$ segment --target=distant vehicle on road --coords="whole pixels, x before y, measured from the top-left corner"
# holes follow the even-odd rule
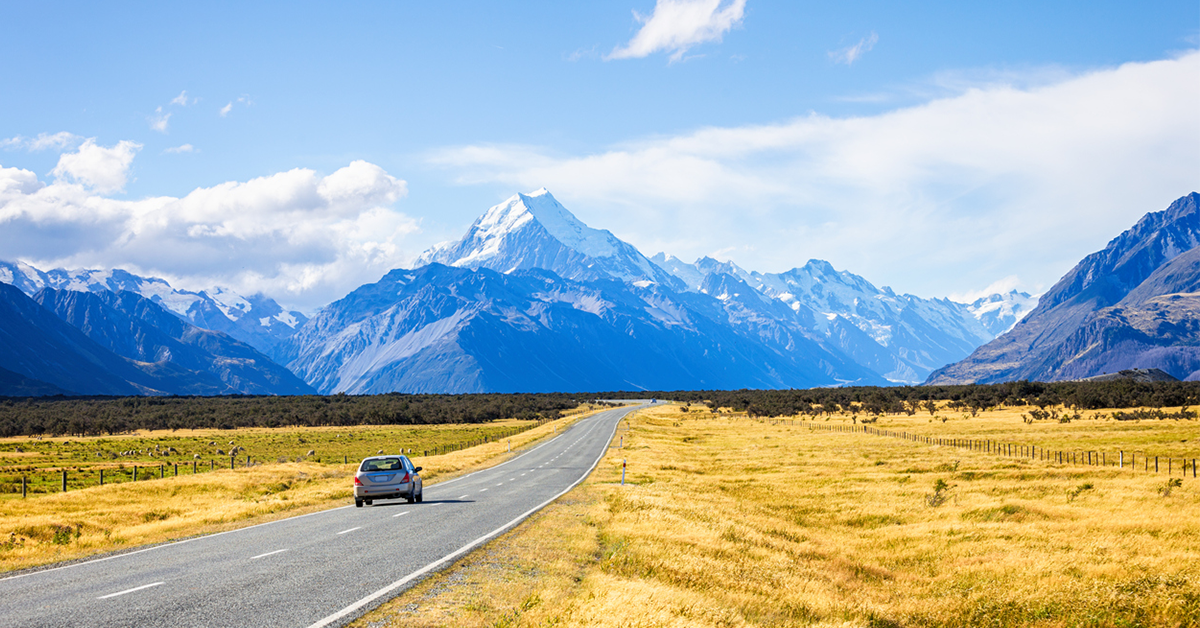
[[[402,455],[371,456],[362,461],[354,478],[354,494],[355,506],[372,505],[375,499],[405,499],[410,503],[423,501],[423,483],[419,475],[423,467],[415,467],[407,457]]]

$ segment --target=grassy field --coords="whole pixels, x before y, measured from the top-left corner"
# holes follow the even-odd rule
[[[531,428],[530,422],[502,421],[482,425],[374,426],[347,428],[255,428],[214,431],[144,433],[116,438],[78,439],[4,439],[0,460],[32,469],[56,468],[55,455],[81,464],[69,466],[75,476],[97,468],[82,461],[96,451],[141,451],[139,462],[151,466],[157,479],[161,458],[144,453],[174,447],[182,457],[194,448],[204,451],[219,447],[208,442],[242,443],[253,458],[267,462],[191,474],[190,462],[180,475],[140,482],[123,481],[59,492],[56,485],[25,499],[11,492],[0,500],[0,573],[13,570],[200,534],[216,532],[343,504],[351,501],[351,477],[359,459],[382,450],[390,453],[412,448],[414,463],[423,466],[422,477],[429,484],[499,461],[527,446],[556,432],[587,414],[585,407],[552,422]],[[481,442],[486,436],[489,442],[434,455],[439,446]],[[495,437],[523,429],[501,440]]]
[[[585,484],[523,525],[458,564],[357,621],[358,627],[411,626],[1191,626],[1200,625],[1200,480],[1129,468],[1059,464],[854,432],[829,432],[783,422],[669,408],[640,412],[623,432],[625,448],[612,450]],[[1197,455],[1200,421],[1093,421],[1024,423],[1016,410],[970,416],[889,416],[870,426],[936,437],[1002,441],[1062,450],[1127,451],[1189,459]],[[622,459],[628,462],[627,484],[620,485]],[[852,425],[848,418],[833,418],[828,424]]]
[[[382,426],[263,428],[141,431],[126,435],[89,438],[33,438],[21,437],[0,439],[0,500],[21,496],[21,477],[26,478],[26,491],[32,495],[61,492],[61,471],[67,470],[68,490],[98,485],[103,469],[105,484],[133,481],[133,468],[138,467],[138,481],[168,475],[197,473],[228,468],[233,457],[237,466],[245,466],[248,457],[252,464],[299,462],[340,464],[377,453],[404,450],[419,456],[429,453],[442,453],[498,438],[504,438],[538,424],[534,421],[509,420],[480,424],[450,424],[419,426]]]

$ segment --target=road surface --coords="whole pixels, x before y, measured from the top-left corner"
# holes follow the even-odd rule
[[[422,576],[443,567],[511,527],[579,483],[593,469],[609,445],[619,421],[635,408],[629,407],[602,412],[579,421],[558,436],[500,465],[424,488],[424,503],[409,504],[401,500],[375,502],[373,507],[348,506],[81,563],[0,579],[0,627],[33,627],[130,626],[310,627],[343,625],[416,583]]]

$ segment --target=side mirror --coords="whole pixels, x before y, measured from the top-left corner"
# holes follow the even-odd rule
[[[414,472],[419,472],[421,471],[423,467],[419,466],[418,466],[414,468]]]

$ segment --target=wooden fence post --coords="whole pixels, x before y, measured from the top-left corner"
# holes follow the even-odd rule
[[[62,469],[62,475],[61,488],[62,492],[67,492],[67,473],[66,469]]]
[[[135,464],[133,467],[133,481],[137,482],[138,476],[138,468]]]
[[[21,481],[22,489],[22,498],[27,498],[27,480],[25,476],[22,476],[22,483]]]

